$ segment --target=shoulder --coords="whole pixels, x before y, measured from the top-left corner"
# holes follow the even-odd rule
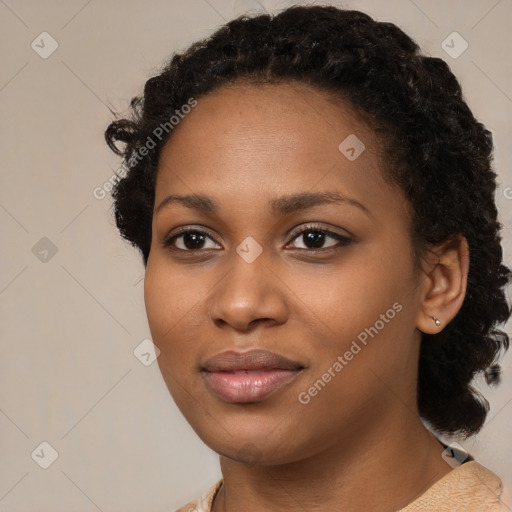
[[[215,484],[211,487],[200,497],[196,500],[191,502],[176,510],[175,512],[210,512],[214,497],[220,488],[223,480],[221,479]]]
[[[484,466],[473,460],[463,464],[452,470],[416,499],[398,512],[416,512],[430,510],[435,510],[439,512],[466,512],[470,510],[478,510],[484,512],[499,512],[508,510],[500,500],[502,489],[502,483],[498,476]]]

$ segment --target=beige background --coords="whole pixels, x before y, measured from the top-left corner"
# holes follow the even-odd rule
[[[103,132],[111,118],[108,107],[126,111],[129,99],[140,91],[144,82],[170,54],[209,34],[226,20],[249,9],[275,11],[291,2],[208,0],[168,1],[0,0],[0,35],[3,62],[0,68],[1,150],[0,220],[2,231],[0,282],[1,333],[0,382],[0,512],[170,511],[203,492],[220,477],[216,455],[203,445],[181,416],[167,392],[156,363],[146,367],[134,355],[133,351],[149,334],[143,302],[143,265],[137,253],[119,239],[110,214],[110,198],[96,199],[92,193],[112,176],[119,163],[103,142]],[[494,133],[500,186],[496,196],[504,228],[506,260],[512,266],[512,162],[511,0],[434,1],[430,0],[360,1],[333,3],[363,10],[379,19],[397,23],[431,55],[445,58],[462,82],[466,97],[476,116]],[[503,359],[504,383],[494,390],[481,386],[492,405],[487,425],[475,439],[461,442],[478,460],[501,476],[507,489],[506,501],[512,509],[511,419],[512,415],[512,353]],[[467,50],[456,59],[446,54],[440,43],[455,30],[470,44]],[[38,36],[45,30],[58,42],[58,49],[45,60],[30,46],[34,39],[40,52],[51,49],[49,36]],[[38,446],[45,440],[59,453],[55,462],[45,471],[37,463],[50,456],[50,449]]]

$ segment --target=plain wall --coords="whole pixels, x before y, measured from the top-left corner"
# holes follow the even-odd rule
[[[100,1],[8,0],[0,3],[0,36],[3,63],[0,69],[1,155],[0,220],[2,231],[0,281],[1,334],[0,381],[0,512],[170,511],[201,494],[221,476],[216,455],[197,438],[172,401],[156,364],[145,367],[132,352],[149,334],[143,300],[143,265],[138,253],[119,238],[110,212],[111,198],[97,199],[92,192],[109,180],[121,163],[104,144],[103,132],[112,118],[109,108],[126,113],[129,100],[141,91],[144,83],[172,53],[211,33],[215,28],[244,11],[279,10],[292,2],[208,0]],[[493,132],[495,140],[495,166],[500,184],[496,197],[503,225],[505,260],[512,267],[512,146],[511,142],[512,92],[511,36],[512,2],[505,0],[438,1],[420,0],[362,0],[331,4],[363,10],[378,19],[397,23],[431,55],[444,58],[461,81],[468,102],[476,116]],[[471,440],[460,442],[480,462],[501,476],[506,488],[505,502],[512,508],[511,420],[512,416],[512,353],[503,358],[503,383],[494,389],[478,383],[492,407],[483,431]],[[449,57],[440,44],[455,30],[470,44],[459,58]],[[60,455],[48,469],[42,469],[30,455],[46,440]],[[51,50],[51,40],[40,33],[47,32],[58,42],[58,49],[45,59],[30,46],[35,41],[39,52]]]

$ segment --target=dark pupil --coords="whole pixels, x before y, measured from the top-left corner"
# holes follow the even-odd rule
[[[303,240],[306,246],[310,247],[311,245],[315,248],[321,248],[323,244],[325,234],[319,231],[309,231],[303,234]]]
[[[201,233],[193,232],[188,232],[190,233],[185,233],[183,238],[184,244],[187,248],[188,249],[195,249],[200,248],[201,243],[204,243],[204,239],[205,237]],[[192,243],[188,243],[189,240]]]

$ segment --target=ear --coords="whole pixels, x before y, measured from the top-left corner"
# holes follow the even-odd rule
[[[424,271],[426,275],[421,288],[420,303],[416,327],[421,331],[428,334],[437,334],[454,318],[462,306],[466,291],[469,266],[469,249],[467,241],[462,235],[456,235],[447,241],[431,249],[426,259]],[[438,327],[432,317],[436,317],[440,323]]]

